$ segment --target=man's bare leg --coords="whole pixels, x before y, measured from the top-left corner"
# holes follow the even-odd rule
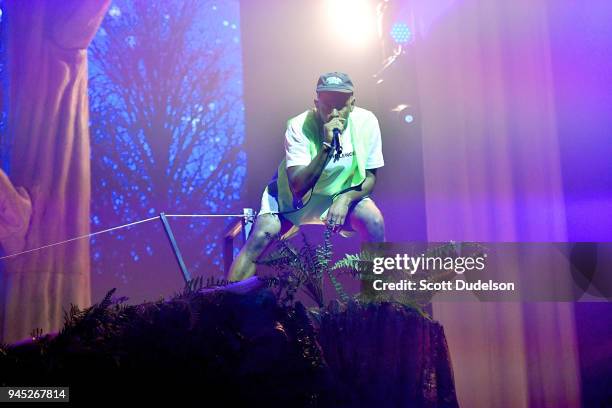
[[[360,234],[362,240],[369,242],[385,242],[385,228],[384,219],[381,212],[372,199],[363,199],[356,204],[350,211],[348,216],[351,227]]]
[[[360,234],[360,240],[374,243],[385,242],[385,231],[384,220],[382,214],[376,205],[372,200],[360,200],[349,212],[349,222],[351,227]],[[368,299],[375,299],[378,295],[373,289],[371,283],[366,280],[361,280],[361,295]],[[387,274],[384,278],[388,278]]]
[[[281,220],[278,215],[268,214],[258,215],[252,231],[247,241],[232,264],[227,279],[233,281],[243,280],[254,275],[256,268],[255,262],[274,239],[277,234],[281,233],[281,230],[286,231],[290,226],[288,221]]]

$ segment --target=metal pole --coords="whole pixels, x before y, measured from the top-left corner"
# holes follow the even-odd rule
[[[173,251],[182,273],[184,280],[187,285],[191,280],[190,275],[186,267],[177,244],[170,226],[166,217],[165,213],[161,212],[159,216],[171,245]]]

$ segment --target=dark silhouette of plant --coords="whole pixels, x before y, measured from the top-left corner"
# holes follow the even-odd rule
[[[0,383],[25,385],[46,384],[70,386],[80,391],[70,396],[71,400],[85,400],[101,387],[113,390],[113,398],[146,390],[140,398],[163,399],[164,393],[150,393],[151,389],[171,390],[171,398],[181,406],[193,405],[194,396],[183,391],[196,388],[214,405],[245,406],[248,402],[257,406],[280,400],[279,406],[320,406],[315,403],[325,389],[325,364],[306,310],[299,302],[291,309],[280,307],[270,289],[262,289],[239,295],[225,291],[195,291],[181,294],[171,299],[135,305],[113,304],[113,288],[100,303],[83,310],[73,307],[67,313],[64,327],[58,335],[39,337],[33,342],[18,346],[0,345]],[[194,280],[193,288],[204,282]]]
[[[424,280],[428,283],[434,283],[454,280],[458,274],[452,269],[438,271],[436,270],[431,271],[420,268],[412,273],[402,269],[391,273],[387,272],[383,275],[376,275],[372,272],[374,260],[379,254],[364,251],[357,254],[346,254],[341,260],[337,261],[331,269],[340,273],[347,273],[363,282],[364,286],[371,286],[376,279],[385,279],[395,281],[405,280],[417,282]],[[355,298],[362,301],[394,301],[412,306],[421,311],[423,307],[429,304],[438,290],[417,290],[413,291],[403,290],[392,293],[385,291],[371,291],[358,293]],[[430,247],[420,255],[424,257],[441,258],[457,258],[462,252],[476,250],[476,252],[472,252],[472,256],[481,256],[484,248],[480,245],[475,243],[466,243],[460,244],[452,242]]]
[[[364,303],[373,302],[397,302],[410,306],[424,315],[423,307],[429,304],[438,291],[408,290],[391,292],[364,290],[352,297],[348,295],[337,277],[346,274],[361,281],[364,288],[371,288],[374,279],[385,279],[394,281],[407,280],[416,282],[425,280],[429,283],[453,280],[458,274],[453,270],[429,271],[421,268],[413,272],[402,270],[380,276],[373,273],[374,258],[382,255],[365,251],[355,254],[347,254],[332,265],[331,260],[333,254],[331,240],[332,228],[327,228],[324,233],[323,245],[312,246],[302,233],[303,245],[299,250],[287,240],[278,240],[276,248],[264,259],[257,262],[277,270],[277,275],[268,278],[271,286],[277,289],[277,297],[282,304],[289,305],[294,304],[296,292],[303,290],[320,308],[324,306],[322,284],[324,275],[328,276],[341,302],[346,303],[356,301]],[[482,253],[482,246],[471,243],[458,244],[451,242],[429,248],[420,255],[427,257],[456,258],[463,251],[477,249],[476,256]]]
[[[297,291],[301,289],[320,307],[324,306],[322,286],[322,281],[324,274],[329,273],[329,265],[332,256],[331,229],[327,228],[325,232],[323,245],[314,246],[308,242],[306,236],[302,233],[303,245],[298,251],[288,240],[277,240],[277,247],[266,259],[256,262],[271,267],[277,271],[277,275],[270,278],[270,286],[277,288],[277,296],[281,304],[287,306],[294,303]]]

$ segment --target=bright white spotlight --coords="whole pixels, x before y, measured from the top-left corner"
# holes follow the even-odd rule
[[[362,47],[372,42],[376,37],[376,17],[375,8],[372,0],[327,0],[327,9],[329,24],[333,36],[330,40],[336,42],[341,46]]]

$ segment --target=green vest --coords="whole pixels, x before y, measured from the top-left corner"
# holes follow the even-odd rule
[[[334,197],[345,190],[360,185],[365,180],[366,174],[365,164],[373,142],[372,137],[379,123],[373,113],[356,106],[349,115],[347,126],[350,132],[354,152],[352,166],[346,168],[324,189],[316,193]],[[288,120],[287,125],[296,129],[300,129],[309,141],[309,152],[312,160],[322,147],[322,142],[315,113],[310,110]],[[286,169],[286,159],[283,159],[278,168],[276,179],[268,186],[278,192],[269,191],[277,197],[280,213],[290,211],[300,207],[300,200],[294,198],[289,185]]]

